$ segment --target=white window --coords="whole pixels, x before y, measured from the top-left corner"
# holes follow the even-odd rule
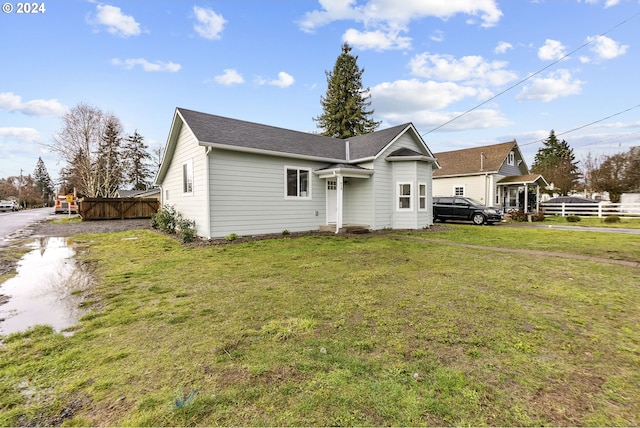
[[[398,201],[397,210],[411,210],[412,208],[411,200],[412,200],[412,183],[398,183]]]
[[[508,156],[508,165],[515,165],[515,156],[514,151],[510,151],[510,152]]]
[[[311,170],[302,168],[290,167],[285,167],[285,198],[311,198],[310,185]]]
[[[418,196],[419,200],[419,210],[426,210],[427,206],[426,188],[427,188],[426,184],[423,183],[419,183],[419,192]]]
[[[193,164],[191,160],[183,164],[183,193],[189,194],[193,193]]]
[[[465,196],[465,187],[463,186],[454,186],[453,196]]]

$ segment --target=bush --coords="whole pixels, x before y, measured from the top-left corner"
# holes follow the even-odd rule
[[[182,214],[176,211],[176,210],[173,206],[165,205],[152,217],[151,222],[152,227],[168,234],[178,234],[178,235],[183,243],[187,243],[193,241],[196,236],[195,221],[193,220],[183,218]]]
[[[566,221],[569,222],[578,222],[582,219],[578,216],[574,215],[570,215],[566,217]]]
[[[232,233],[228,235],[224,238],[228,241],[233,241],[237,239],[237,235],[236,233]]]
[[[604,218],[604,223],[612,223],[610,224],[616,223],[620,223],[621,221],[620,217],[616,215],[611,215],[613,216],[608,216]]]
[[[538,212],[531,215],[531,220],[534,222],[540,222],[544,221],[545,217],[543,212],[541,211]]]
[[[520,222],[528,220],[526,216],[524,212],[525,211],[512,209],[508,211],[508,215],[510,220]]]

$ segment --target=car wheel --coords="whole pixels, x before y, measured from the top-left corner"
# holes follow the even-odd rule
[[[474,213],[476,214],[473,214],[472,220],[475,225],[480,225],[484,224],[485,220],[485,218],[483,214],[479,213]]]

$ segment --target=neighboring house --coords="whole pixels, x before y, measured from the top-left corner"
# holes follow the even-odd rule
[[[451,151],[434,154],[442,168],[433,172],[433,196],[464,196],[473,198],[488,206],[494,206],[502,208],[506,211],[513,209],[518,209],[527,212],[537,211],[540,198],[540,188],[549,185],[540,174],[531,174],[525,162],[516,141],[474,148]]]
[[[153,188],[145,190],[117,190],[112,197],[117,198],[129,198],[133,197],[142,198],[155,198],[160,200],[160,188]]]
[[[196,221],[197,236],[209,238],[223,237],[230,234],[247,235],[329,229],[338,233],[350,225],[374,230],[387,228],[402,229],[418,229],[432,225],[432,170],[439,168],[434,156],[411,123],[344,140],[274,127],[178,108],[174,115],[163,159],[156,181],[161,188],[162,204],[172,206],[186,218]]]

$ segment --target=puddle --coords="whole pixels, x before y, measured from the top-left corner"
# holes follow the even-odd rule
[[[80,291],[86,288],[91,280],[90,275],[80,269],[73,258],[75,252],[72,246],[72,241],[67,238],[51,238],[38,238],[29,246],[34,248],[17,263],[17,275],[0,285],[0,334],[5,335],[25,330],[33,326],[43,324],[52,326],[58,332],[76,324],[85,311],[79,308],[82,298]]]

